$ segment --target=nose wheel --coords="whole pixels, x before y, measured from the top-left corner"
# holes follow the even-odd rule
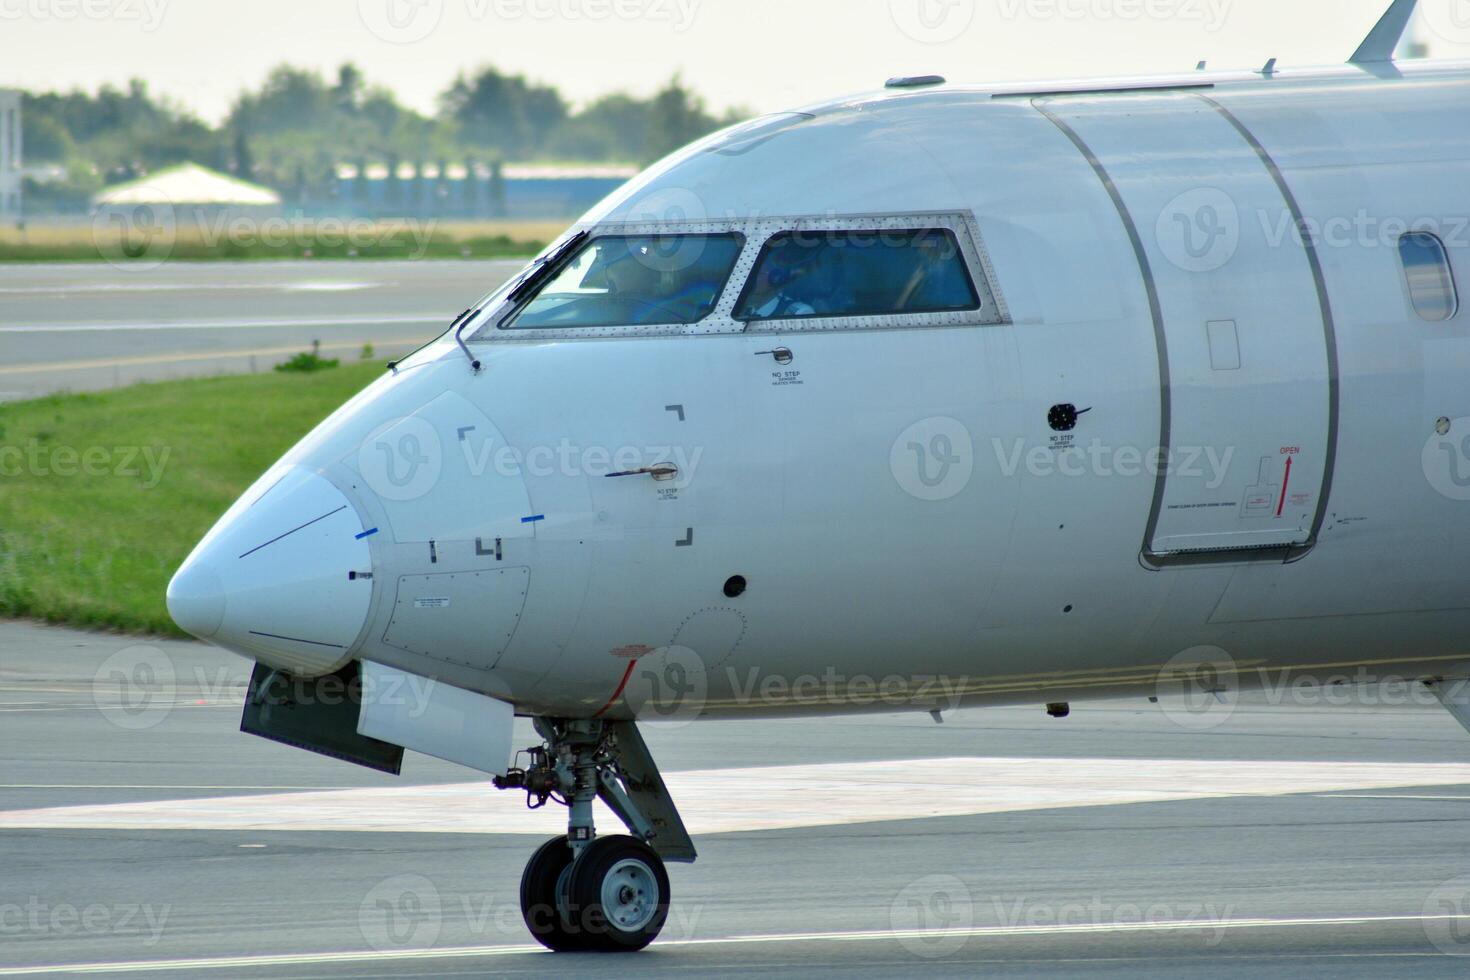
[[[520,888],[520,898],[523,921],[534,938],[549,949],[559,952],[570,952],[587,948],[580,935],[573,933],[562,920],[562,910],[565,906],[566,884],[574,857],[565,835],[548,840],[532,855],[523,872]]]
[[[574,856],[566,836],[551,839],[534,853],[523,874],[521,886],[522,915],[528,929],[543,946],[558,952],[592,951],[605,952],[636,951],[648,946],[660,933],[668,917],[670,890],[665,864],[647,844],[627,835],[600,837]]]
[[[693,862],[696,852],[634,723],[537,720],[537,728],[548,742],[529,751],[531,762],[525,769],[515,768],[495,780],[497,787],[526,789],[528,806],[537,809],[551,800],[569,807],[568,834],[547,841],[532,856],[522,875],[520,896],[523,920],[535,939],[552,951],[637,951],[649,945],[661,932],[669,914],[670,886],[664,860]],[[632,835],[595,836],[591,804],[599,798],[626,824]]]

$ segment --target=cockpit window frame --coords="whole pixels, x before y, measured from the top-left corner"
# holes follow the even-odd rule
[[[749,309],[757,288],[756,272],[762,269],[762,263],[770,260],[778,242],[800,242],[803,237],[811,237],[814,247],[841,240],[839,236],[853,236],[864,233],[841,229],[825,229],[815,232],[789,231],[779,232],[768,239],[734,306],[734,317],[746,323],[763,323],[770,320],[851,319],[912,316],[939,313],[963,313],[976,311],[982,302],[969,268],[958,246],[958,236],[949,228],[915,227],[893,231],[907,244],[915,246],[924,235],[943,235],[946,243],[956,249],[951,258],[957,258],[968,298],[966,305],[909,310],[856,310],[822,315],[814,313],[792,313],[761,315],[758,311]],[[854,239],[850,237],[839,248],[867,248],[872,247],[853,243]]]
[[[689,324],[527,328],[507,327],[522,304],[500,303],[478,326],[468,343],[497,343],[531,341],[715,335],[758,335],[968,326],[1004,326],[1012,323],[976,219],[971,212],[945,211],[842,215],[773,216],[755,219],[710,221],[607,222],[573,228],[568,235],[587,230],[590,242],[602,237],[692,234],[740,234],[745,242],[713,310],[704,319]],[[740,321],[732,315],[747,287],[757,261],[770,240],[779,234],[837,232],[905,232],[918,228],[947,230],[953,234],[980,303],[975,309],[935,312]]]

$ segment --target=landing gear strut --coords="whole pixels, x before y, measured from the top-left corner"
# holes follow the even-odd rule
[[[525,789],[528,806],[534,809],[553,801],[569,808],[568,833],[545,843],[534,853],[523,873],[520,896],[524,922],[538,942],[555,951],[630,951],[644,948],[657,937],[667,918],[671,891],[664,861],[693,862],[697,854],[634,722],[536,719],[536,727],[546,744],[529,749],[530,763],[494,780],[498,789]],[[631,835],[596,837],[592,803],[600,798],[626,825]]]

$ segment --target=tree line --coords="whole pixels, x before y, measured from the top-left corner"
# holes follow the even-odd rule
[[[328,182],[339,163],[529,162],[556,161],[646,163],[746,115],[739,110],[716,114],[677,75],[649,98],[614,92],[576,109],[556,88],[489,67],[458,75],[437,99],[437,111],[429,116],[402,105],[387,88],[372,84],[354,64],[346,63],[330,78],[312,70],[286,65],[272,69],[258,89],[242,92],[221,124],[213,127],[172,101],[154,96],[143,81],[134,79],[124,88],[104,86],[94,94],[81,91],[22,94],[23,130],[27,165],[60,164],[66,168],[65,180],[27,184],[28,210],[82,203],[102,187],[188,160],[289,192]]]

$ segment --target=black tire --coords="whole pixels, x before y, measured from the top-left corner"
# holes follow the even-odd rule
[[[564,834],[546,842],[534,852],[523,872],[520,889],[520,898],[523,920],[533,937],[548,949],[559,952],[579,951],[587,948],[584,934],[568,932],[559,907],[558,886],[573,861],[573,854]]]
[[[636,951],[645,948],[658,936],[667,920],[670,896],[669,878],[661,858],[646,844],[628,835],[599,837],[586,847],[573,865],[567,887],[564,929],[587,944],[580,948],[614,952]]]

